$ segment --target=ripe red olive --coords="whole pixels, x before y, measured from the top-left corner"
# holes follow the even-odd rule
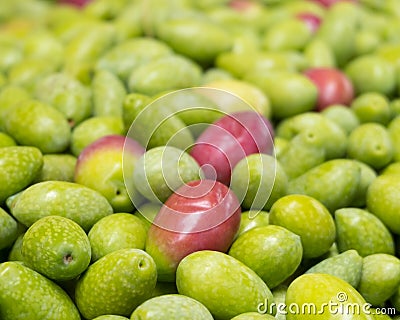
[[[304,12],[297,14],[297,18],[304,21],[311,31],[313,33],[315,33],[318,29],[322,21],[320,17],[312,13],[308,12]]]
[[[233,167],[242,159],[250,154],[257,153],[272,153],[273,149],[273,128],[270,122],[260,114],[254,111],[243,111],[226,115],[205,129],[203,133],[197,139],[190,153],[193,158],[197,161],[202,168],[206,178],[211,179],[215,179],[225,184],[229,184]]]
[[[58,3],[62,4],[66,4],[78,7],[83,7],[91,0],[59,0]]]
[[[331,105],[336,104],[349,105],[352,101],[354,97],[354,90],[353,85],[349,78],[340,70],[333,68],[312,68],[305,71],[304,75],[308,77],[318,88],[318,96],[316,108],[319,112],[320,111]]]
[[[333,5],[338,2],[344,2],[344,1],[356,3],[359,1],[357,0],[311,0],[327,8],[331,7]]]
[[[163,281],[173,281],[177,265],[184,257],[193,252],[201,250],[213,250],[225,252],[229,249],[240,226],[241,212],[240,203],[233,191],[225,185],[217,181],[204,179],[189,182],[176,190],[166,201],[155,218],[148,232],[146,243],[146,251],[152,256],[156,263],[159,278]]]

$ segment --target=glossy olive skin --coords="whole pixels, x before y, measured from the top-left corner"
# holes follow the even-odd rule
[[[67,218],[59,216],[47,216],[35,222],[26,232],[23,239],[21,251],[24,263],[34,270],[53,280],[70,280],[75,278],[85,271],[90,262],[91,256],[91,247],[87,235],[81,227],[75,222]],[[51,232],[51,236],[47,236],[47,232]]]
[[[357,96],[351,103],[350,107],[354,112],[361,123],[374,122],[381,124],[385,126],[388,124],[391,119],[391,112],[388,98],[381,93],[375,92],[367,92]]]
[[[380,253],[382,254],[373,254],[363,258],[363,270],[360,282],[357,288],[366,301],[375,306],[380,305],[390,298],[396,291],[400,283],[400,259],[392,255]]]
[[[0,148],[0,177],[4,182],[0,187],[0,202],[3,203],[11,196],[23,190],[34,182],[34,180],[41,170],[43,165],[43,154],[37,147],[15,146],[6,147]]]
[[[150,299],[141,304],[132,314],[130,318],[132,320],[150,319],[156,317],[163,318],[167,318],[171,320],[183,320],[187,319],[200,320],[212,320],[213,318],[211,314],[206,307],[199,302],[187,296],[176,294],[168,294]]]
[[[168,282],[174,282],[178,265],[189,253],[204,250],[214,250],[224,252],[228,250],[239,228],[241,215],[241,210],[239,202],[232,190],[220,182],[213,180],[204,179],[191,181],[177,189],[167,200],[161,208],[148,231],[145,250],[151,255],[156,262],[158,275],[158,279]]]
[[[363,162],[377,170],[383,168],[393,161],[394,148],[392,140],[390,137],[389,133],[384,126],[376,123],[365,123],[353,130],[349,136],[347,154],[349,158],[356,159]]]
[[[181,18],[182,19],[171,19],[160,24],[157,30],[158,37],[173,48],[177,52],[183,54],[204,65],[207,65],[211,63],[219,53],[229,50],[232,45],[232,40],[227,31],[219,25],[210,21],[206,21]],[[196,41],[194,44],[191,40],[196,37]]]
[[[368,189],[367,196],[367,206],[368,210],[377,216],[386,226],[391,231],[396,234],[400,234],[399,208],[400,204],[396,195],[399,185],[398,175],[394,174],[386,174],[378,177],[373,181]]]
[[[143,250],[129,248],[115,251],[103,257],[91,265],[86,271],[83,276],[79,278],[75,292],[75,299],[78,309],[85,318],[94,318],[101,315],[108,314],[116,314],[124,316],[130,316],[134,309],[150,297],[156,284],[157,274],[154,260]]]
[[[279,70],[272,70],[267,73],[260,73],[258,70],[248,74],[244,79],[259,86],[266,94],[270,98],[272,110],[272,114],[278,119],[286,118],[305,112],[313,110],[317,101],[318,91],[313,82],[303,75],[291,72]],[[299,93],[299,95],[294,96],[289,93],[294,91]]]
[[[394,93],[396,84],[395,72],[390,63],[380,57],[372,55],[366,55],[354,59],[345,67],[345,72],[354,85],[356,94],[359,94],[371,91],[378,92],[389,96]],[[368,78],[368,82],[364,80]]]
[[[385,225],[373,214],[363,209],[355,208],[343,208],[335,211],[335,223],[337,231],[337,238],[336,242],[338,247],[339,252],[343,252],[352,249],[356,250],[360,256],[365,256],[377,253],[395,254],[394,240],[392,235]]]
[[[287,229],[300,236],[303,249],[303,256],[311,258],[320,256],[328,251],[333,244],[336,234],[336,230],[332,216],[325,206],[320,202],[314,198],[304,195],[294,194],[285,196],[275,202],[270,211],[269,220],[270,224],[278,225]],[[292,214],[296,211],[296,215]],[[306,220],[308,223],[304,224]]]
[[[318,318],[323,319],[331,319],[333,313],[338,312],[341,303],[359,304],[361,312],[354,314],[350,312],[345,316],[349,319],[366,319],[370,320],[374,319],[373,315],[361,309],[366,302],[359,292],[349,284],[343,280],[332,275],[320,274],[304,274],[296,278],[289,286],[287,291],[286,300],[286,305],[295,304],[301,306],[307,303],[313,303],[319,312]],[[304,313],[293,311],[289,312],[285,317],[289,320],[298,320],[309,319],[314,316],[312,309],[307,309]],[[330,302],[333,306],[331,309],[325,306]],[[312,289],[317,286],[319,290]]]
[[[177,274],[177,287],[180,294],[184,294],[197,300],[204,304],[211,312],[215,318],[228,320],[237,315],[249,311],[257,312],[258,304],[273,301],[272,293],[268,287],[256,273],[241,262],[230,256],[223,253],[207,250],[203,250],[191,254],[182,260],[178,267]]]
[[[267,283],[268,287],[272,289],[280,284],[293,273],[299,265],[301,261],[303,253],[303,249],[299,236],[282,227],[273,225],[268,226],[253,228],[235,240],[229,251],[230,255],[247,265],[253,270]]]
[[[79,311],[67,293],[52,281],[38,273],[18,262],[10,261],[1,264],[0,268],[2,275],[0,282],[0,302],[1,308],[0,315],[4,320],[21,319],[28,317],[33,320],[43,319],[51,317],[59,319],[69,319],[76,320],[80,319]],[[54,308],[55,304],[59,308]]]
[[[321,111],[331,105],[336,104],[340,104],[349,105],[352,101],[354,97],[354,92],[353,85],[350,80],[343,72],[338,69],[332,68],[313,68],[305,70],[304,74],[312,80],[318,88],[318,98],[317,102],[316,109]]]
[[[133,171],[133,182],[136,189],[147,199],[153,202],[163,203],[182,185],[188,182],[200,179],[202,175],[201,169],[195,159],[185,152],[177,148],[169,146],[160,146],[147,151],[140,156]]]
[[[232,172],[232,178],[230,187],[236,194],[241,202],[241,206],[248,210],[269,210],[274,202],[286,194],[287,189],[288,179],[284,169],[274,157],[266,154],[252,154],[241,160],[234,168]]]
[[[362,257],[358,254],[356,250],[351,249],[343,252],[339,254],[325,259],[315,265],[306,271],[306,273],[325,273],[330,274],[339,278],[347,282],[355,288],[357,287],[360,281],[361,277],[363,262]]]
[[[36,100],[31,99],[22,101],[16,106],[7,112],[5,116],[5,131],[9,134],[18,142],[18,144],[37,147],[44,153],[57,153],[65,151],[70,144],[71,136],[71,128],[65,116],[59,111],[49,105]]]
[[[304,194],[313,197],[321,202],[332,212],[337,209],[348,206],[352,204],[357,193],[361,177],[361,169],[356,161],[348,159],[334,159],[323,163],[309,170],[295,179],[289,181],[288,190],[288,194]],[[335,183],[332,182],[334,177]]]

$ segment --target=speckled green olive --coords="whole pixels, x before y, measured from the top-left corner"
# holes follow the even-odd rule
[[[304,54],[310,68],[329,67],[336,67],[335,55],[331,47],[322,39],[312,38],[304,48]]]
[[[0,147],[2,147],[15,146],[16,144],[15,140],[9,135],[3,132],[0,132]]]
[[[0,225],[2,229],[2,232],[0,236],[0,249],[2,249],[10,247],[18,237],[18,230],[17,221],[9,214],[3,209],[1,207],[0,212]]]
[[[151,109],[163,109],[170,112],[170,114],[180,119],[197,138],[207,125],[213,123],[220,118],[226,113],[232,113],[236,111],[253,110],[251,106],[240,98],[218,89],[198,88],[188,88],[180,90],[164,92],[153,97]],[[264,94],[257,88],[251,88],[256,90],[258,89],[257,93],[246,90],[246,93],[250,96],[259,93]],[[260,103],[267,101],[260,98]]]
[[[389,102],[389,107],[391,111],[391,117],[392,119],[400,115],[400,98],[395,98]]]
[[[31,185],[43,166],[43,156],[39,149],[35,147],[19,146],[12,146],[0,148],[0,177],[3,182],[0,186],[0,202],[3,203],[11,196],[23,190],[30,185]]]
[[[30,94],[23,88],[19,86],[15,85],[7,85],[1,89],[0,94],[0,128],[3,132],[5,124],[5,117],[8,109],[14,107],[12,106],[23,100],[26,100],[31,98]]]
[[[348,143],[347,154],[349,158],[355,159],[363,162],[378,170],[383,168],[393,160],[394,149],[392,140],[387,129],[382,125],[375,123],[365,123],[353,130],[349,136]]]
[[[324,151],[326,159],[340,158],[345,156],[347,145],[347,141],[346,132],[338,125],[333,121],[316,112],[306,112],[284,120],[285,121],[280,122],[276,129],[276,135],[290,140],[299,134],[304,134],[304,139],[311,145],[318,147]]]
[[[390,301],[395,308],[397,312],[398,311],[400,310],[400,285],[397,290],[395,292],[390,299]]]
[[[356,161],[360,168],[360,181],[352,202],[352,206],[362,208],[364,208],[366,204],[366,197],[369,186],[378,175],[376,171],[370,166],[360,161]]]
[[[359,126],[360,122],[357,116],[354,111],[346,106],[342,105],[331,105],[323,110],[321,113],[324,116],[333,121],[337,124],[348,134],[352,131],[358,126]]]
[[[295,306],[291,308],[287,307],[288,312],[286,316],[286,320],[298,320],[317,319],[326,320],[330,319],[334,316],[339,319],[358,320],[371,320],[375,319],[366,306],[366,302],[359,292],[348,283],[338,277],[328,274],[314,273],[304,274],[298,277],[289,285],[286,296],[285,306]]]
[[[9,251],[8,257],[8,261],[23,261],[21,250],[24,233],[22,233],[16,238],[12,246]]]
[[[64,73],[55,73],[41,79],[37,85],[35,95],[38,99],[50,105],[60,111],[66,118],[69,122],[71,126],[74,126],[90,116],[92,112],[92,100],[91,91],[80,83],[80,82],[69,75]]]
[[[103,218],[96,222],[90,230],[88,236],[92,250],[91,260],[94,262],[98,260],[107,254],[124,248],[135,248],[144,250],[147,231],[142,220],[136,216],[129,213],[114,213]]]
[[[382,254],[373,254],[363,258],[363,263],[361,279],[357,289],[369,304],[370,303],[375,306],[381,305],[395,293],[400,284],[400,259],[392,255],[380,253]]]
[[[211,21],[200,19],[181,18],[179,19],[169,19],[159,24],[156,31],[157,37],[166,43],[177,52],[197,61],[201,64],[210,64],[219,53],[230,50],[232,44],[232,40],[228,32],[220,25]],[[196,38],[195,42],[191,41]]]
[[[43,157],[43,165],[39,173],[35,178],[34,182],[36,183],[38,182],[56,180],[73,182],[74,178],[75,166],[77,161],[76,157],[70,154],[44,154]]]
[[[201,82],[201,68],[194,62],[183,56],[175,55],[169,56],[153,60],[134,69],[129,79],[128,85],[130,90],[143,94],[152,95],[168,90],[181,89],[188,87],[198,86]]]
[[[229,103],[229,110],[225,110],[230,113],[246,110],[254,110],[260,113],[267,118],[271,118],[271,108],[269,100],[267,96],[256,86],[247,82],[238,80],[228,79],[230,80],[222,80],[210,82],[204,85],[207,86],[218,89],[226,91],[236,96],[241,99],[236,103]]]
[[[361,276],[362,270],[363,260],[356,250],[352,250],[350,249],[339,254],[325,259],[315,265],[305,272],[308,273],[323,273],[330,274],[339,278],[347,282],[355,288],[356,288],[359,283]]]
[[[82,122],[73,129],[71,139],[71,150],[74,156],[78,156],[84,148],[93,142],[101,137],[108,135],[115,134],[119,135],[124,133],[124,127],[123,123],[122,118],[114,116],[99,116],[97,117],[92,117]]]
[[[43,31],[45,32],[38,32],[27,37],[24,43],[23,49],[25,56],[30,59],[41,59],[48,62],[53,65],[57,66],[61,66],[64,57],[63,52],[64,48],[62,42],[49,32]]]
[[[135,68],[142,64],[160,57],[166,56],[172,54],[172,49],[167,45],[159,40],[152,38],[139,37],[137,38],[129,39],[111,48],[102,55],[96,62],[96,69],[105,69],[114,73],[124,81],[127,82],[130,75]]]
[[[385,95],[377,92],[367,92],[362,94],[361,94],[354,99],[351,104],[351,110],[354,112],[361,123],[375,122],[379,123],[383,125],[387,125],[391,118],[391,112],[389,104],[389,101]]]
[[[126,317],[115,315],[101,315],[103,316],[99,316],[93,319],[94,320],[128,320],[128,318]]]
[[[273,303],[273,298],[272,293],[263,280],[252,270],[244,264],[236,259],[226,254],[216,251],[202,250],[190,254],[183,259],[178,266],[176,277],[177,288],[179,293],[195,299],[199,301],[208,308],[215,318],[228,320],[237,315],[246,312],[256,312],[260,303]]]
[[[123,117],[123,104],[125,97],[127,93],[125,87],[123,83],[116,75],[111,72],[107,70],[99,70],[95,72],[91,85],[93,101],[93,116],[116,116]]]
[[[398,191],[400,187],[400,181],[397,174],[385,174],[377,177],[371,184],[368,189],[367,196],[367,206],[368,210],[378,217],[386,226],[391,231],[396,234],[400,234],[400,202],[398,196]]]
[[[272,70],[297,71],[297,69],[295,64],[288,57],[288,52],[264,52],[266,51],[244,52],[228,51],[218,55],[215,62],[216,66],[228,72],[238,78],[246,78],[248,74],[256,74],[262,70],[265,72]]]
[[[368,30],[361,30],[355,34],[355,47],[354,52],[355,50],[355,56],[359,56],[372,53],[373,52],[382,44],[379,36],[380,35],[375,32]]]
[[[329,10],[325,16],[316,34],[316,38],[323,40],[331,49],[334,53],[336,64],[340,67],[346,64],[353,56],[355,50],[356,20],[348,17],[348,15],[335,9],[336,10]]]
[[[206,307],[196,300],[186,296],[177,294],[168,294],[152,298],[144,302],[134,310],[129,320],[149,320],[152,318],[175,320],[213,320],[213,317]]]
[[[14,217],[21,223],[28,227],[38,220],[46,216],[52,215],[56,215],[71,219],[77,223],[87,232],[99,220],[103,217],[113,213],[112,208],[106,198],[96,191],[85,186],[74,183],[63,181],[47,181],[36,183],[25,189],[11,202],[9,208]],[[85,215],[81,214],[85,211]]]
[[[286,194],[287,182],[287,177],[283,168],[277,160],[272,156],[265,154],[252,154],[239,161],[233,170],[231,178],[231,187],[241,202],[242,208],[253,210],[269,210],[275,201]]]
[[[133,176],[134,183],[139,192],[147,199],[154,202],[165,202],[169,196],[173,194],[179,187],[188,182],[200,179],[201,175],[201,171],[200,167],[194,158],[184,151],[171,146],[160,146],[149,150],[140,157],[135,165]]]
[[[51,317],[61,320],[79,320],[80,316],[78,310],[68,294],[52,281],[20,263],[8,261],[0,265],[0,271],[2,275],[0,279],[0,303],[1,307],[0,314],[1,318],[5,320],[22,320],[23,316],[35,320],[43,319]],[[54,308],[55,304],[59,307]]]
[[[115,18],[114,23],[116,43],[121,43],[129,39],[133,39],[137,37],[140,37],[143,33],[141,22],[142,14],[140,7],[142,4],[139,2],[135,2],[131,3],[124,3],[124,7],[122,11]],[[108,3],[108,1],[104,1]]]
[[[242,234],[254,228],[269,225],[269,213],[265,211],[255,210],[252,210],[248,211],[243,211],[241,215],[240,227],[237,233],[236,238]]]
[[[297,135],[289,141],[287,146],[277,155],[277,158],[289,180],[297,177],[314,167],[324,162],[327,154],[311,131],[305,130]]]
[[[289,140],[282,137],[276,136],[274,138],[274,154],[278,160],[280,156],[288,146],[290,141]]]
[[[387,127],[387,129],[391,139],[393,148],[393,160],[396,161],[400,161],[400,117],[396,117],[391,121]]]
[[[110,48],[114,41],[115,30],[112,24],[104,22],[98,22],[78,32],[65,46],[65,56],[64,67],[68,70],[71,65],[78,63],[87,63],[91,65],[108,49]]]
[[[294,273],[302,260],[303,250],[300,238],[298,235],[282,227],[274,225],[253,228],[237,238],[233,243],[229,251],[229,254],[245,264],[258,274],[271,289],[277,286]]]
[[[385,42],[381,44],[381,46],[375,51],[375,55],[376,54],[392,64],[395,67],[399,66],[400,60],[399,61],[400,46],[396,43]]]
[[[89,2],[84,6],[83,10],[86,15],[95,17],[101,19],[107,20],[108,19],[114,19],[124,10],[126,5],[126,1],[122,0],[118,0],[113,2],[110,2],[106,0],[97,0],[99,1]]]
[[[393,67],[390,63],[376,55],[364,55],[354,59],[347,64],[345,68],[345,72],[352,82],[355,88],[356,94],[359,94],[374,91],[389,96],[393,94],[396,86],[395,71]]]
[[[312,34],[311,29],[301,20],[296,18],[292,18],[286,20],[280,21],[272,25],[266,32],[262,40],[262,44],[263,48],[267,51],[274,50],[280,51],[289,50],[302,50],[311,38]]]
[[[69,145],[71,138],[71,131],[69,123],[63,114],[54,108],[37,100],[26,100],[20,102],[7,112],[5,118],[5,130],[11,136],[20,144],[30,146],[34,146],[38,148],[44,153],[51,153],[64,152]]]
[[[273,316],[268,314],[262,314],[258,312],[247,312],[238,315],[232,318],[231,320],[270,320],[277,319]]]
[[[322,203],[311,197],[304,195],[287,195],[275,202],[270,211],[269,220],[270,224],[281,226],[300,236],[303,249],[303,256],[307,258],[318,257],[329,251],[335,239],[336,231],[335,225],[332,217],[330,213]]]
[[[313,110],[317,99],[317,88],[308,78],[300,74],[282,71],[272,71],[259,74],[259,71],[246,75],[245,79],[250,82],[260,87],[266,94],[270,100],[272,109],[272,113],[275,118],[281,119],[296,115],[305,112]],[[295,92],[298,93],[294,96],[291,92]]]
[[[91,249],[88,237],[83,229],[75,222],[67,218],[59,216],[48,216],[40,219],[33,224],[25,233],[22,244],[21,251],[24,263],[34,270],[53,280],[70,280],[79,276],[89,266],[91,255]]]
[[[152,102],[152,100],[149,96],[137,93],[130,93],[125,96],[122,106],[122,116],[126,132],[128,131],[133,122],[137,116],[148,104]]]
[[[75,292],[75,298],[76,304],[81,313],[85,318],[92,319],[99,315],[110,314],[116,314],[124,316],[130,316],[134,309],[150,297],[156,284],[157,275],[155,262],[147,253],[139,249],[121,249],[108,254],[89,266],[83,276],[79,278]]]
[[[168,102],[171,102],[168,97],[176,97],[175,94],[163,96],[157,99],[153,100],[144,95],[135,93],[131,93],[126,96],[123,109],[125,113],[124,120],[126,125],[128,125],[128,136],[137,141],[148,149],[167,145],[179,148],[185,150],[194,143],[194,138],[190,130],[179,116],[177,111],[170,108]],[[171,105],[176,107],[176,103]],[[166,104],[163,103],[165,100]],[[127,122],[133,120],[129,123]]]
[[[7,81],[6,77],[4,73],[0,71],[0,89],[1,89],[6,85]]]
[[[203,72],[202,80],[202,84],[206,84],[211,82],[218,81],[232,80],[233,76],[227,71],[217,67],[213,67],[208,69]]]
[[[394,254],[394,242],[393,237],[385,225],[374,215],[366,210],[355,208],[343,208],[335,211],[335,221],[337,233],[337,245],[340,253],[352,249],[356,250],[362,256],[366,256],[371,254],[380,253]]]
[[[304,194],[313,197],[324,204],[332,214],[337,209],[351,205],[357,192],[360,182],[361,170],[358,164],[354,160],[346,159],[334,159],[323,163],[309,170],[300,176],[288,182],[288,194]]]
[[[20,47],[15,44],[9,43],[1,43],[0,46],[1,50],[0,51],[0,70],[5,72],[6,71],[7,71],[12,67],[23,59],[23,53]]]
[[[35,92],[37,83],[44,77],[56,71],[57,66],[55,66],[47,61],[39,58],[33,59],[26,59],[22,60],[16,64],[8,71],[8,75],[9,83],[13,85],[20,86],[27,90],[28,92],[33,93]]]
[[[392,163],[386,167],[379,173],[382,175],[393,175],[400,174],[400,162],[394,162]]]

